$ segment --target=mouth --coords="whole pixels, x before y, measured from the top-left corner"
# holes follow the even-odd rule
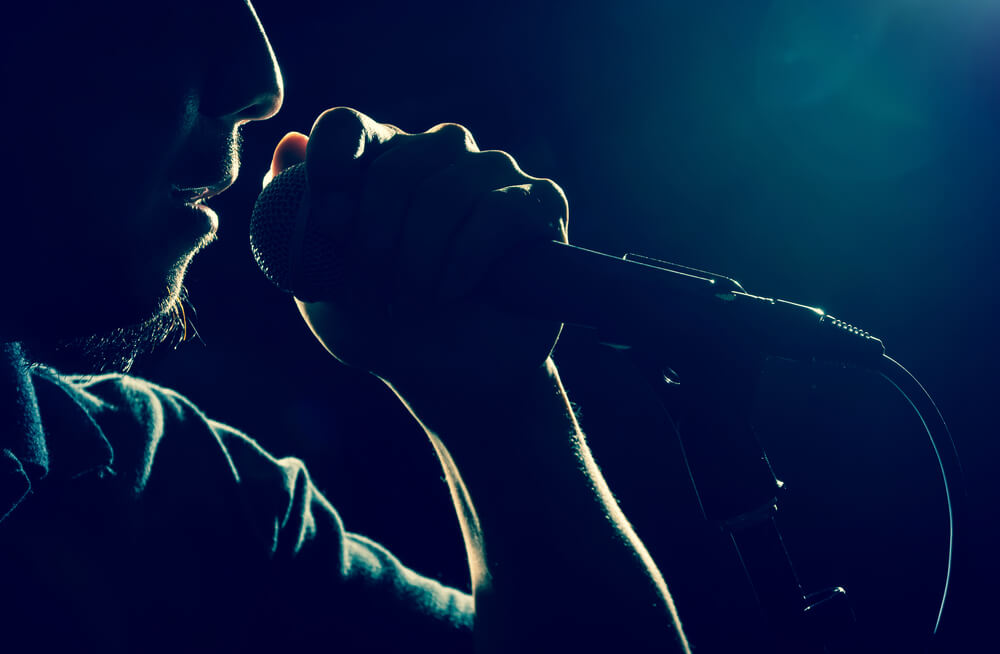
[[[170,197],[172,201],[183,204],[191,204],[196,205],[201,204],[208,199],[210,195],[208,187],[184,188],[180,188],[173,184],[170,193]]]
[[[172,184],[169,191],[169,202],[173,206],[175,219],[181,219],[174,224],[180,227],[182,236],[177,236],[187,242],[205,244],[211,240],[217,231],[219,223],[218,215],[205,202],[225,190],[233,183],[230,179],[224,182],[209,186],[183,186]]]
[[[200,186],[182,187],[176,184],[171,184],[170,196],[171,200],[179,204],[199,206],[209,199],[221,193],[230,187],[234,181],[230,179],[227,179],[208,186]]]

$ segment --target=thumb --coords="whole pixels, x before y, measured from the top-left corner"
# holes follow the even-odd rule
[[[265,175],[262,186],[267,187],[273,179],[287,168],[305,161],[308,137],[298,132],[290,132],[281,139],[275,149],[269,171]]]

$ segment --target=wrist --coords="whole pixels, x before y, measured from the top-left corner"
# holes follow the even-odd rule
[[[502,433],[505,441],[531,431],[523,428],[526,424],[539,422],[551,424],[551,417],[570,426],[574,426],[570,408],[560,381],[555,364],[550,357],[543,364],[516,377],[496,378],[486,374],[477,375],[474,382],[462,375],[431,379],[416,377],[384,381],[396,394],[426,430],[451,443],[452,436],[462,436],[464,440],[479,434],[479,441],[487,440],[492,432]]]

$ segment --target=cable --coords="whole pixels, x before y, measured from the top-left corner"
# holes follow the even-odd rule
[[[899,363],[887,355],[883,355],[882,364],[878,370],[882,377],[895,387],[915,411],[926,431],[938,462],[942,477],[948,514],[949,532],[947,565],[944,587],[935,625],[932,633],[937,634],[941,621],[950,583],[954,551],[955,517],[956,512],[953,502],[953,489],[964,488],[963,474],[957,452],[949,430],[940,411],[927,391],[909,371]],[[920,410],[918,403],[925,405],[925,412]],[[964,494],[963,490],[957,496]]]

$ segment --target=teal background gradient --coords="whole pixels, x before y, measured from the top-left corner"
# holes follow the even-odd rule
[[[329,361],[298,322],[294,308],[257,273],[245,242],[249,211],[275,142],[288,130],[308,131],[315,116],[327,106],[348,105],[414,132],[448,120],[468,125],[483,148],[507,149],[530,174],[557,179],[571,200],[571,237],[577,244],[615,254],[634,251],[736,277],[749,291],[818,306],[883,338],[889,352],[922,379],[948,419],[966,469],[970,519],[963,526],[965,575],[956,582],[948,651],[980,651],[997,575],[998,428],[997,407],[997,212],[1000,196],[1000,0],[769,0],[461,3],[440,1],[351,3],[261,0],[255,2],[285,73],[288,102],[276,120],[246,128],[243,180],[216,203],[222,219],[219,241],[195,262],[188,283],[202,340],[146,359],[136,372],[189,393],[209,414],[248,430],[277,454],[301,454],[352,528],[378,537],[420,569],[464,585],[460,541],[431,452],[402,411],[376,381]],[[820,373],[802,383],[827,391],[816,406],[771,400],[800,425],[812,424],[783,466],[883,446],[869,478],[842,479],[867,521],[915,531],[881,551],[888,559],[920,548],[925,532],[921,491],[892,491],[911,443],[924,442],[910,414],[886,388],[871,380],[831,382]],[[569,332],[557,353],[598,455],[641,534],[651,542],[669,542],[672,528],[660,520],[661,508],[680,497],[659,482],[646,454],[657,428],[654,411],[637,407],[640,392],[613,377],[610,365],[582,337]],[[830,425],[839,425],[844,447],[809,440],[838,436]]]

